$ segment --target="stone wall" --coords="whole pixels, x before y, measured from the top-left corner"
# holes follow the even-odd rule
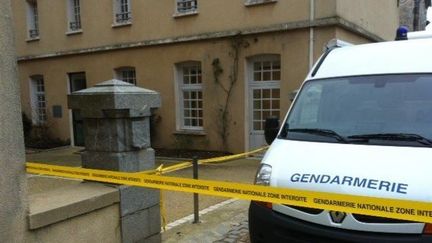
[[[418,31],[425,30],[427,17],[427,9],[431,4],[431,0],[399,0],[400,8],[400,25],[404,25],[408,27],[410,31]],[[419,20],[415,21],[415,16],[416,12],[418,15],[418,19]]]
[[[0,242],[23,242],[27,232],[26,227],[27,204],[26,203],[26,187],[24,147],[19,91],[19,86],[17,72],[16,55],[13,37],[11,9],[11,0],[0,0],[0,105],[0,193]]]
[[[121,243],[121,238],[119,192],[115,187],[93,182],[84,182],[80,180],[58,178],[45,176],[29,175],[28,181],[29,203],[30,212],[28,216],[29,236],[26,242],[33,243],[58,242],[66,243],[87,242]],[[21,242],[19,241],[9,241],[12,242]]]

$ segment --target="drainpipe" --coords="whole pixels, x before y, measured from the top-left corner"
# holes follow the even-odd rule
[[[311,26],[309,30],[309,70],[311,70],[313,66],[314,62],[314,37],[315,39],[314,27],[312,27],[312,24],[315,19],[315,0],[310,0],[310,18],[309,18]]]

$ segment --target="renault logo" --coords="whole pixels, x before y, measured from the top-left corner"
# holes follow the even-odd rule
[[[346,216],[346,213],[342,212],[335,211],[331,211],[329,212],[332,222],[339,224],[342,223]]]

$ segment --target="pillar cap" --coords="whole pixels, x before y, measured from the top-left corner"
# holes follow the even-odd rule
[[[72,95],[83,95],[106,94],[110,94],[119,93],[126,94],[124,93],[131,94],[159,94],[155,91],[139,87],[136,86],[130,83],[126,82],[116,79],[112,79],[99,83],[92,87],[78,91],[72,93]]]
[[[136,117],[149,116],[151,109],[160,107],[161,103],[160,94],[155,91],[138,87],[132,84],[115,79],[112,79],[99,83],[92,87],[74,92],[68,96],[68,107],[71,109],[80,110],[82,118],[100,118],[109,116],[108,113],[111,113],[116,110],[121,110],[125,112],[127,117]]]

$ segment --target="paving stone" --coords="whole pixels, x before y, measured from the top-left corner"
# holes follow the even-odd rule
[[[224,238],[224,242],[229,243],[234,243],[238,241],[235,239],[230,238],[226,238],[225,240]]]
[[[233,242],[238,243],[248,243],[250,242],[249,237],[248,223],[247,218],[246,220],[242,220],[242,222],[236,223],[231,224],[231,229],[219,240],[214,242],[222,242],[229,243]]]

